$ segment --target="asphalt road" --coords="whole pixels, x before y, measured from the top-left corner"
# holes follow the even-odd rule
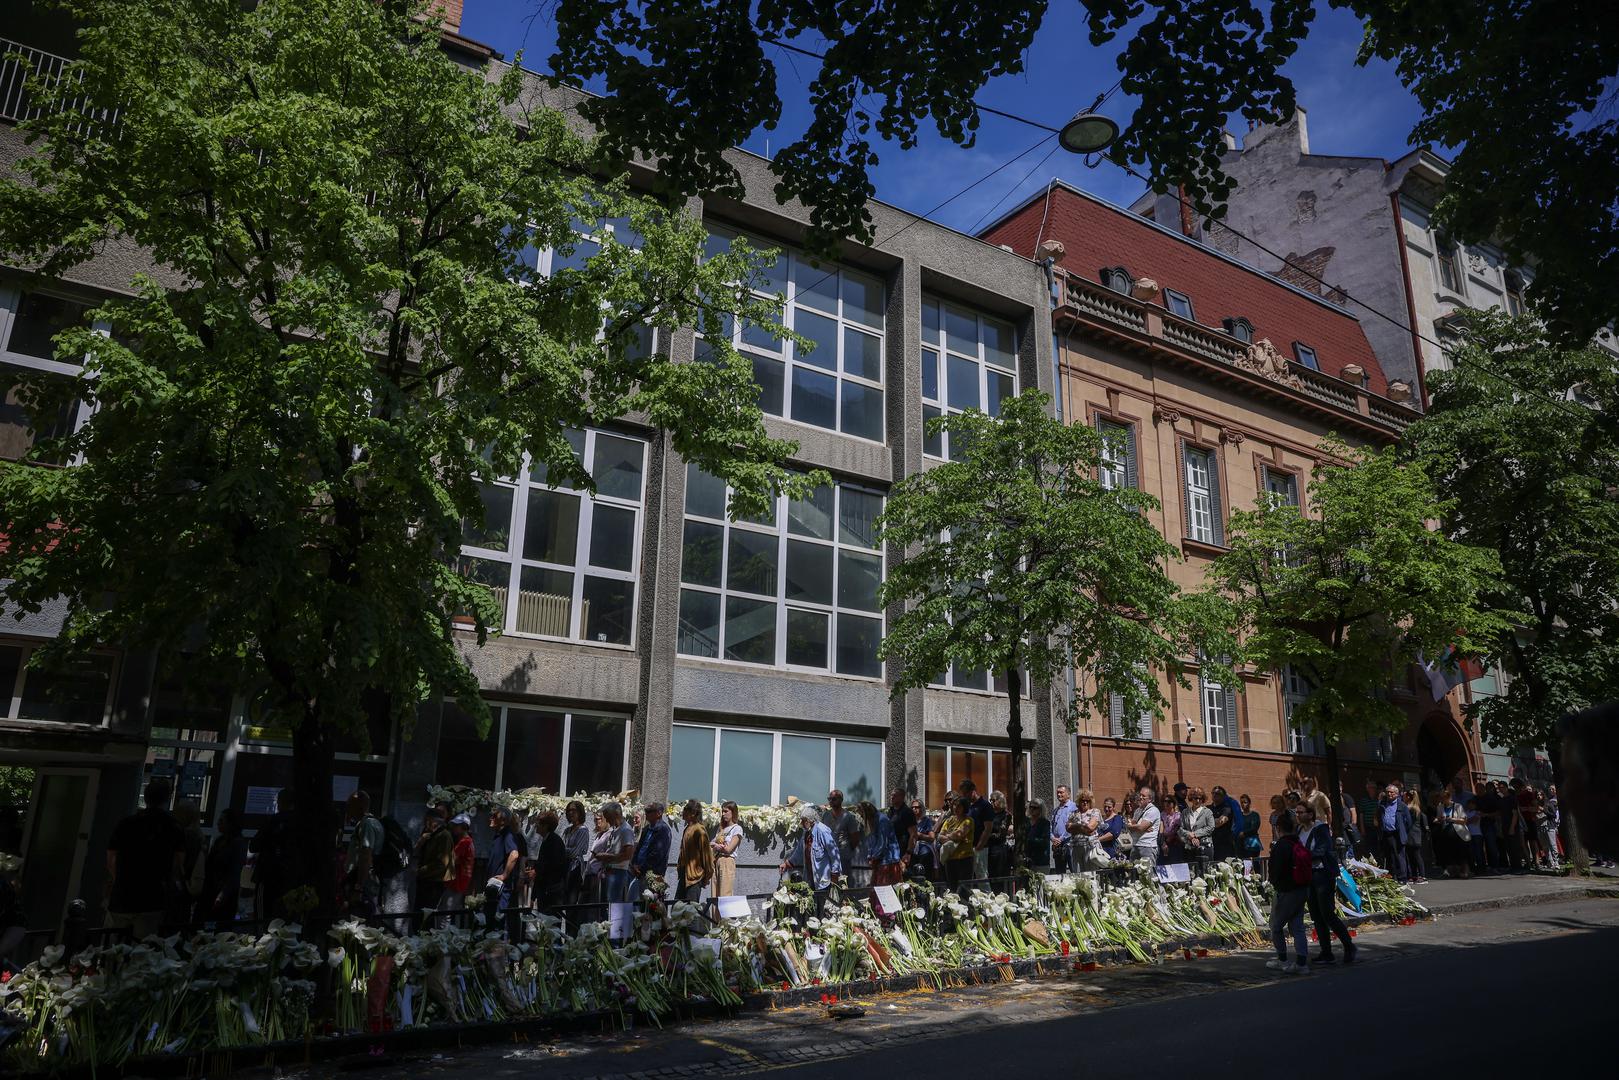
[[[1610,1076],[1619,966],[1619,900],[1583,899],[1560,903],[1468,913],[1414,926],[1369,929],[1359,934],[1360,963],[1288,978],[1264,969],[1264,952],[1239,953],[1027,980],[868,999],[862,1019],[831,1020],[819,1006],[747,1014],[731,1019],[514,1046],[476,1048],[410,1058],[329,1064],[283,1074],[313,1080],[359,1071],[378,1080],[447,1080],[450,1076],[497,1080],[544,1076],[545,1080],[672,1080],[698,1076],[885,1077],[994,1077],[1002,1075],[1156,1074],[1290,1078],[1427,1076],[1554,1066],[1561,1072],[1588,1066]]]

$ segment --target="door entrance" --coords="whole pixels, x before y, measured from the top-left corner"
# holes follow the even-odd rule
[[[60,929],[68,901],[77,896],[88,851],[99,773],[98,769],[41,769],[37,772],[23,852],[22,883],[22,907],[29,929]]]

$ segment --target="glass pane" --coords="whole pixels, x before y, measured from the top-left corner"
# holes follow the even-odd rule
[[[988,679],[986,671],[982,669],[964,669],[959,665],[953,665],[953,676],[952,683],[955,688],[966,689],[984,690],[988,688]]]
[[[621,645],[630,645],[634,614],[635,582],[627,580],[600,578],[587,576],[584,581],[581,600],[582,608],[583,638],[588,641]]]
[[[789,539],[787,546],[787,558],[785,595],[788,600],[801,600],[819,604],[832,605],[832,592],[833,550],[832,546]]]
[[[830,429],[835,428],[836,396],[836,380],[834,376],[795,366],[793,370],[793,397],[791,418],[797,421]]]
[[[653,328],[643,323],[638,323],[628,329],[623,341],[623,349],[622,358],[628,360],[644,360],[654,355],[655,341]]]
[[[946,433],[946,448],[948,459],[952,461],[964,461],[969,455],[971,434],[959,427]]]
[[[754,381],[759,389],[758,403],[760,410],[768,414],[779,416],[783,414],[784,376],[785,366],[783,360],[756,355],[750,355]]]
[[[20,298],[7,347],[10,351],[37,358],[50,359],[55,355],[52,340],[56,334],[70,327],[79,325],[86,310],[84,305],[38,293],[25,293]]]
[[[824,539],[832,539],[832,520],[834,493],[832,485],[818,485],[805,499],[793,498],[788,501],[788,528],[790,533]]]
[[[981,403],[979,377],[979,366],[976,362],[953,355],[948,355],[948,403],[951,408],[961,410],[980,407]]]
[[[692,798],[698,798],[705,801],[713,801],[713,774],[716,730],[678,725],[672,728],[669,791],[672,803]]]
[[[1015,395],[1015,382],[1012,375],[992,370],[987,370],[988,400],[986,411],[991,415],[998,416],[1003,403]]]
[[[152,698],[152,737],[222,743],[228,725],[232,695],[228,690],[219,690],[198,679],[188,683],[183,675],[159,685]],[[0,645],[0,717],[6,714],[13,685],[8,670],[6,654],[9,650]]]
[[[0,717],[10,717],[12,701],[16,683],[16,676],[22,664],[22,648],[0,644]]]
[[[942,344],[940,337],[940,308],[937,302],[925,301],[922,306],[922,340],[926,343],[936,345]]]
[[[960,748],[950,748],[950,783],[953,791],[958,791],[963,780],[972,780],[976,787],[978,794],[986,796],[989,790],[988,784],[987,757],[984,751],[969,750]]]
[[[947,346],[949,350],[962,352],[976,358],[979,354],[977,319],[972,313],[946,305],[946,324]]]
[[[777,536],[742,530],[732,530],[730,537],[729,547],[728,586],[732,589],[770,596],[776,595],[778,544]]]
[[[828,665],[828,632],[829,616],[823,612],[794,609],[788,609],[786,620],[786,662],[791,665],[804,666],[825,669]]]
[[[727,730],[720,733],[718,796],[719,800],[733,800],[745,807],[771,804],[772,759],[774,738],[770,733]]]
[[[880,584],[882,563],[880,556],[844,550],[840,550],[838,557],[839,570],[838,587],[838,606],[876,612],[878,608],[878,588]]]
[[[719,587],[721,583],[722,557],[725,530],[722,526],[687,520],[684,525],[681,581],[687,583]]]
[[[763,278],[762,291],[775,295],[780,295],[786,292],[788,266],[788,257],[779,253],[778,247],[778,253],[761,267]],[[774,248],[770,243],[755,239],[749,239],[753,250],[757,253]]]
[[[843,275],[843,314],[846,319],[857,321],[880,330],[883,324],[883,284],[876,279],[844,270]]]
[[[794,358],[799,362],[812,364],[830,371],[837,371],[837,357],[838,323],[833,319],[799,308],[794,311],[794,330],[809,340],[810,344],[803,346],[795,346]]]
[[[1007,765],[1008,754],[1004,752],[989,751],[989,760],[990,791],[998,791],[1010,797],[1010,789],[1009,785],[1010,777]]]
[[[570,446],[575,460],[582,464],[584,456],[585,434],[584,430],[568,428],[563,431],[564,437]],[[547,484],[549,475],[549,467],[542,462],[532,461],[530,471],[530,480],[536,483]],[[557,487],[563,485],[560,476]]]
[[[830,739],[783,734],[781,738],[780,763],[780,787],[779,800],[784,803],[791,795],[803,802],[816,803],[823,801],[832,786],[831,773],[831,757],[832,745]]]
[[[828,265],[811,266],[807,261],[795,258],[794,262],[795,282],[797,291],[794,298],[797,303],[809,305],[819,310],[833,314],[837,313],[838,275],[836,268]]]
[[[883,672],[877,651],[881,641],[881,620],[840,613],[837,617],[837,670],[844,674],[872,677],[880,677]]]
[[[590,548],[590,565],[629,572],[635,564],[634,534],[636,511],[598,503],[592,505],[592,532]]]
[[[496,785],[496,769],[498,754],[499,708],[491,709],[492,719],[488,735],[479,735],[474,719],[453,703],[445,702],[440,717],[438,752],[435,767],[435,782],[447,785],[461,785],[492,790]],[[258,757],[262,755],[242,755],[246,757]]]
[[[836,785],[844,792],[846,805],[851,805],[867,799],[881,807],[883,786],[882,769],[882,747],[881,743],[844,739],[838,739],[836,747]]]
[[[509,546],[514,494],[514,489],[495,485],[480,484],[479,488],[484,510],[484,519],[481,524],[470,517],[463,522],[463,545],[505,552]]]
[[[624,787],[624,763],[627,726],[621,718],[574,715],[572,715],[567,757],[567,788],[574,794],[616,793]]]
[[[38,442],[71,434],[76,426],[80,405],[77,400],[56,401],[33,398],[28,406],[23,404],[18,378],[23,369],[0,362],[0,460],[20,461]],[[52,464],[63,463],[58,455],[37,456],[34,460]],[[67,379],[51,379],[51,388],[68,386]]]
[[[847,380],[841,384],[842,410],[842,431],[847,434],[881,442],[883,435],[883,394],[881,390]]]
[[[679,654],[711,658],[718,656],[720,629],[720,595],[683,589],[680,596],[679,623],[677,647]]]
[[[926,750],[926,777],[925,810],[938,811],[943,805],[946,794],[950,789],[947,774],[947,751],[944,747],[928,746]]]
[[[843,372],[874,381],[882,381],[882,351],[880,338],[851,328],[844,328]]]
[[[595,442],[593,478],[601,495],[637,502],[641,501],[644,445],[638,441],[598,432]]]
[[[687,464],[685,510],[689,514],[721,520],[725,520],[726,494],[726,483],[702,470],[695,464]]]
[[[24,672],[18,718],[89,724],[103,723],[110,686],[111,659],[102,655],[70,659],[59,669],[30,668]]]
[[[507,712],[504,757],[501,767],[500,788],[514,790],[539,786],[552,793],[560,793],[564,714],[524,709],[509,708]]]
[[[984,357],[989,363],[1010,369],[1015,367],[1014,334],[1011,325],[990,319],[984,319],[982,323],[984,347]]]
[[[573,565],[576,559],[580,498],[576,495],[546,489],[530,488],[525,519],[525,535],[523,543],[523,558],[531,560]]]
[[[840,487],[839,538],[841,542],[871,548],[877,548],[877,518],[882,513],[883,501],[881,496],[850,487]]]
[[[923,441],[925,454],[937,457],[943,457],[943,445],[944,433],[930,430],[929,422],[941,415],[940,410],[933,406],[924,405],[922,410],[923,416],[924,432]]]
[[[515,630],[520,633],[565,637],[571,635],[572,592],[574,576],[571,572],[523,566],[520,573],[520,585],[515,621]]]
[[[565,269],[583,269],[587,261],[600,251],[599,245],[592,241],[578,238],[570,252],[564,252],[560,249],[553,252],[552,263],[552,273]]]
[[[936,351],[924,349],[922,353],[922,397],[927,400],[934,401],[938,400],[939,394],[939,377],[938,373],[939,355]]]
[[[774,664],[776,660],[775,636],[776,628],[776,603],[768,601],[759,601],[738,597],[728,597],[726,605],[725,652],[726,659],[762,664]]]
[[[773,354],[779,354],[782,350],[782,339],[776,331],[749,319],[745,319],[742,324],[741,341],[743,346],[761,350]],[[776,308],[772,317],[774,322],[781,323],[783,316],[781,309]]]
[[[456,561],[456,572],[469,580],[490,588],[496,606],[499,610],[496,627],[504,627],[506,617],[511,568],[509,563],[461,556]]]

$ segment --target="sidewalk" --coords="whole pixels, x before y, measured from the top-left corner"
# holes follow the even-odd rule
[[[1458,880],[1432,880],[1411,887],[1416,900],[1436,915],[1451,914],[1495,908],[1524,906],[1570,899],[1580,895],[1594,893],[1619,898],[1619,870],[1593,870],[1590,876],[1535,874],[1489,876]]]

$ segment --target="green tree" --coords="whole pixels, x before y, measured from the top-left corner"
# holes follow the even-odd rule
[[[492,591],[455,570],[464,527],[504,530],[485,518],[480,479],[517,474],[525,459],[581,487],[591,487],[566,431],[636,413],[671,434],[677,450],[735,486],[745,510],[769,496],[790,445],[765,437],[750,370],[717,333],[726,316],[772,317],[747,294],[758,267],[744,246],[704,261],[704,230],[584,171],[594,152],[554,112],[526,110],[516,70],[468,72],[440,50],[438,34],[401,7],[362,0],[298,0],[244,5],[232,0],[72,0],[80,31],[83,111],[53,113],[29,125],[40,149],[0,182],[0,257],[58,276],[110,245],[145,252],[156,271],[92,312],[112,336],[78,326],[56,337],[57,356],[84,360],[84,376],[65,384],[34,378],[23,393],[38,416],[72,395],[92,408],[80,431],[36,446],[37,460],[78,460],[72,469],[0,466],[0,569],[9,602],[24,612],[65,595],[72,611],[45,659],[112,643],[252,691],[292,733],[306,878],[327,894],[333,742],[344,733],[364,738],[368,719],[409,725],[421,700],[450,694],[487,727],[488,716],[453,620],[470,612],[479,645],[499,619]],[[677,364],[641,346],[640,328],[696,325],[718,343],[713,364]],[[606,218],[618,227],[592,258],[573,226]],[[528,255],[549,245],[580,265],[541,277]]]
[[[1503,695],[1477,698],[1466,710],[1486,738],[1501,746],[1546,748],[1558,762],[1557,721],[1566,714],[1619,697],[1619,427],[1619,375],[1610,356],[1595,348],[1567,349],[1548,343],[1542,327],[1532,318],[1511,319],[1499,312],[1472,312],[1452,353],[1453,368],[1429,375],[1434,400],[1428,415],[1408,432],[1408,441],[1429,474],[1453,496],[1444,521],[1451,533],[1498,552],[1503,573],[1486,595],[1488,603],[1507,612],[1514,628],[1491,654],[1512,676]]]
[[[810,124],[772,160],[779,196],[809,203],[823,244],[870,229],[866,205],[880,141],[910,149],[924,121],[953,142],[971,146],[983,115],[973,99],[994,77],[1019,74],[1049,6],[1045,0],[981,4],[883,4],[782,0],[753,4],[728,0],[559,0],[554,8],[559,42],[550,66],[562,81],[604,84],[607,94],[584,109],[606,134],[601,147],[616,161],[643,153],[657,160],[670,187],[687,193],[737,184],[736,172],[720,155],[761,128],[773,130],[782,117],[775,43],[825,55],[809,86]],[[1582,338],[1619,315],[1619,298],[1609,286],[1619,265],[1619,219],[1611,195],[1619,186],[1619,116],[1613,109],[1619,58],[1619,5],[1598,0],[1329,0],[1352,11],[1366,28],[1361,60],[1390,59],[1424,111],[1410,136],[1415,143],[1458,148],[1439,215],[1460,240],[1503,244],[1515,262],[1540,256],[1534,288],[1563,327]],[[1219,163],[1231,117],[1270,122],[1292,115],[1296,93],[1282,69],[1310,30],[1316,0],[1081,0],[1092,46],[1125,38],[1115,71],[1075,69],[1073,110],[1116,79],[1138,104],[1109,156],[1146,172],[1155,191],[1183,190],[1202,212],[1218,215],[1230,186]]]
[[[881,652],[895,673],[893,693],[926,687],[950,668],[989,672],[1007,688],[1010,759],[1019,762],[1024,746],[1020,687],[1026,673],[1033,693],[1043,694],[1073,671],[1079,674],[1067,721],[1088,710],[1107,716],[1111,694],[1121,694],[1129,726],[1144,713],[1159,714],[1167,704],[1150,670],[1164,670],[1183,684],[1182,660],[1201,651],[1220,658],[1233,652],[1228,605],[1211,593],[1184,597],[1165,571],[1166,562],[1179,556],[1145,517],[1159,503],[1135,487],[1108,487],[1098,478],[1105,452],[1101,435],[1089,426],[1066,424],[1048,414],[1050,396],[1032,390],[1004,403],[998,418],[975,411],[931,420],[932,429],[948,432],[953,447],[965,447],[959,457],[896,483],[880,520],[883,540],[898,555],[881,589],[881,602],[892,612]],[[1012,806],[1019,865],[1022,861],[1023,796],[1020,772]],[[1229,672],[1221,661],[1209,661],[1212,670]]]
[[[1401,463],[1393,446],[1375,451],[1328,439],[1308,487],[1304,511],[1269,497],[1256,509],[1233,512],[1227,532],[1229,550],[1210,567],[1209,584],[1236,603],[1245,661],[1258,669],[1280,672],[1286,667],[1310,683],[1310,696],[1294,711],[1294,724],[1325,737],[1329,791],[1335,800],[1342,786],[1335,744],[1344,739],[1381,735],[1402,727],[1407,717],[1386,691],[1419,655],[1435,659],[1453,647],[1464,657],[1488,652],[1506,621],[1485,599],[1501,573],[1499,560],[1489,548],[1458,542],[1432,526],[1451,510],[1421,465]]]

